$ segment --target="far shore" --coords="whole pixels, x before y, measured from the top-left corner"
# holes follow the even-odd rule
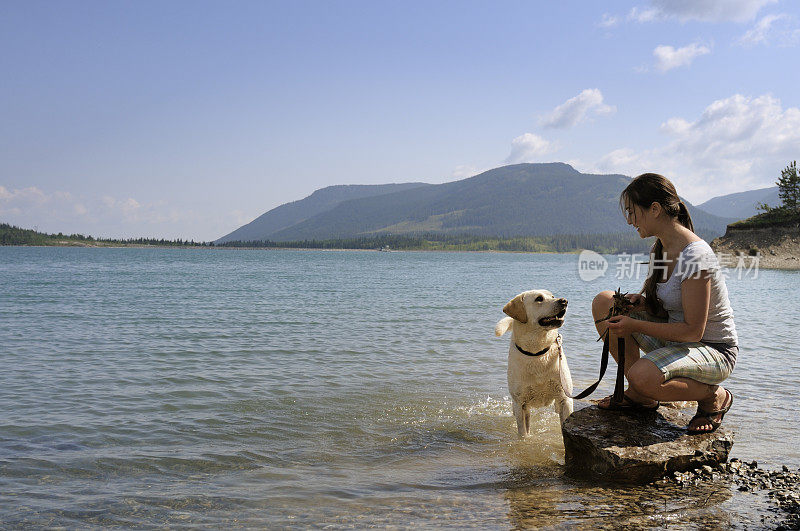
[[[12,245],[4,247],[35,247],[39,248],[52,247],[107,248],[119,249],[126,248],[151,249],[167,249],[178,250],[183,249],[206,250],[239,251],[302,251],[347,252],[412,252],[423,253],[427,252],[454,253],[504,254],[578,254],[583,250],[561,251],[539,251],[485,250],[400,249],[385,251],[378,249],[330,248],[284,247],[237,247],[193,245],[164,245],[104,243],[100,242],[87,243],[83,242],[63,242],[50,245]],[[773,254],[767,254],[760,257],[758,268],[768,270],[800,270],[800,260],[794,259],[787,260],[786,256],[777,257]],[[748,266],[751,265],[752,256],[746,256]],[[612,255],[621,253],[598,253]]]
[[[800,270],[800,232],[796,226],[778,226],[776,227],[751,228],[728,230],[724,236],[714,239],[710,244],[716,253],[723,253],[733,257],[740,255],[751,256],[756,253],[760,254],[759,269]]]
[[[336,248],[292,247],[245,247],[190,245],[164,245],[104,243],[65,242],[49,245],[6,245],[1,247],[27,247],[38,248],[61,247],[94,248],[120,248],[167,249],[232,250],[265,251],[283,250],[290,251],[330,251],[334,252],[343,251],[366,252],[437,252],[460,253],[502,253],[517,254],[578,254],[583,250],[563,251],[534,251],[490,250],[414,249],[393,249],[386,251],[378,249]]]

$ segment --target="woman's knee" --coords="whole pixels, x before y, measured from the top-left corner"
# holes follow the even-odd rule
[[[663,383],[664,379],[663,373],[652,361],[645,359],[638,359],[630,368],[627,375],[630,386],[637,392],[646,396],[651,391],[657,388]]]
[[[606,290],[597,294],[594,298],[592,302],[592,308],[593,314],[597,315],[602,314],[606,314],[611,307],[613,303],[613,296],[615,292],[611,290]]]

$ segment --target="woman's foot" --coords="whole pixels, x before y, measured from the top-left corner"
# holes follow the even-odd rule
[[[604,398],[597,402],[598,408],[608,410],[628,410],[651,411],[655,410],[660,406],[660,402],[642,397],[631,390],[627,390],[623,396],[623,402],[619,404],[612,402],[613,395]]]
[[[733,402],[733,395],[726,389],[719,386],[713,398],[703,401],[698,401],[698,408],[697,412],[690,422],[687,429],[690,434],[696,434],[709,433],[715,431],[720,425],[725,414],[730,408]]]

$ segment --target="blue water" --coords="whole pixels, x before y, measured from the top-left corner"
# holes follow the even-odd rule
[[[657,493],[652,487],[613,489],[565,478],[559,420],[553,411],[535,411],[531,439],[518,441],[506,388],[507,337],[495,338],[492,330],[506,301],[522,290],[544,288],[571,301],[562,336],[577,390],[596,379],[599,351],[589,309],[592,297],[602,289],[638,290],[641,280],[604,277],[587,283],[579,279],[577,255],[449,253],[1,247],[0,252],[0,521],[5,526],[356,526],[605,526],[627,521],[657,525],[691,521],[743,526],[754,510],[734,491]],[[800,439],[794,426],[800,386],[800,344],[795,329],[800,319],[800,272],[760,270],[758,276],[727,280],[740,340],[739,362],[728,383],[737,400],[724,422],[737,433],[732,455],[768,466],[800,466]],[[610,393],[614,377],[609,375],[596,396]]]

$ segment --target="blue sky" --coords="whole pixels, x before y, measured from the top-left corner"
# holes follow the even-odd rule
[[[401,182],[448,182],[508,163],[565,161],[586,172],[636,174],[652,170],[671,177],[681,194],[696,204],[717,195],[772,185],[785,165],[800,156],[800,4],[787,0],[679,0],[527,2],[222,1],[48,2],[1,0],[0,5],[0,66],[5,74],[0,87],[0,221],[50,232],[62,231],[116,237],[146,236],[214,240],[274,207],[329,185]]]

